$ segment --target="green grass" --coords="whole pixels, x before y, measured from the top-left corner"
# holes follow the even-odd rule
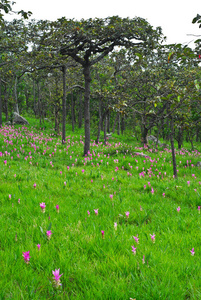
[[[101,143],[97,146],[92,140],[90,157],[83,157],[83,131],[77,130],[72,134],[67,128],[67,141],[65,145],[61,145],[61,137],[53,136],[50,123],[33,126],[34,121],[29,119],[31,126],[2,127],[0,131],[0,205],[1,209],[0,224],[0,256],[1,266],[0,299],[144,299],[201,299],[201,281],[200,277],[201,251],[200,245],[201,235],[201,216],[198,211],[201,201],[200,170],[194,166],[200,159],[200,153],[190,151],[190,145],[176,154],[178,174],[178,180],[173,179],[172,173],[171,152],[160,149],[156,152],[144,149],[131,138],[114,136],[108,140],[108,146]],[[62,286],[58,289],[54,286],[52,270],[60,268]],[[26,264],[21,254],[30,250],[30,263]],[[135,151],[147,154],[150,158],[135,156]],[[44,214],[39,206],[43,201],[47,205]],[[52,230],[51,240],[47,239],[46,230]],[[156,236],[155,243],[150,239],[153,232]],[[139,238],[139,245],[133,239],[137,234]],[[132,251],[132,245],[137,247],[135,256]],[[191,256],[191,248],[195,248],[195,255]],[[130,212],[128,219],[124,212]],[[59,204],[59,214],[55,208]],[[98,216],[93,210],[98,208]],[[117,231],[113,226],[117,221]],[[100,231],[104,229],[104,239]],[[38,251],[37,244],[42,245]],[[144,176],[139,176],[144,170]],[[150,193],[153,187],[154,193]],[[177,211],[179,205],[181,210]],[[89,217],[87,211],[91,212]]]

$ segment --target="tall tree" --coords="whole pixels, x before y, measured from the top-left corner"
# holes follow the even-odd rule
[[[127,47],[134,47],[139,53],[140,49],[149,48],[154,48],[155,45],[159,40],[161,36],[161,29],[157,28],[155,31],[147,21],[141,18],[136,18],[132,19],[126,18],[121,18],[117,16],[114,16],[103,19],[97,19],[99,18],[78,21],[72,20],[68,20],[64,18],[59,19],[55,22],[51,22],[51,31],[45,33],[41,38],[41,43],[47,47],[53,52],[57,51],[63,56],[69,56],[72,58],[82,66],[85,83],[84,110],[85,132],[84,155],[87,155],[90,150],[90,84],[92,79],[91,76],[91,67],[113,51],[116,46]]]

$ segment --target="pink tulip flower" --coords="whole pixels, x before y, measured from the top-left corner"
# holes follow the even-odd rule
[[[28,252],[23,252],[23,255],[22,255],[24,259],[24,261],[28,264],[29,264],[30,258],[30,254],[29,256],[30,251],[26,251]]]
[[[194,256],[195,252],[193,247],[192,250],[190,250],[192,256]]]
[[[58,274],[60,273],[60,269],[56,270],[56,268],[54,272],[53,270],[52,272],[54,276],[53,280],[54,280],[55,287],[57,287],[61,286],[60,279],[60,277],[64,274]]]
[[[131,246],[132,247],[132,251],[134,254],[135,255],[136,255],[136,251],[137,247]]]

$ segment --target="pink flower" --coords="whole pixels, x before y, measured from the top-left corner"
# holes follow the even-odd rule
[[[41,245],[39,244],[37,244],[38,250],[40,250]]]
[[[139,242],[138,233],[136,237],[134,235],[133,237],[136,243],[139,244]]]
[[[40,206],[43,213],[45,213],[45,207],[46,207],[45,203],[41,202],[43,203],[40,203]]]
[[[179,213],[181,209],[180,206],[178,206],[177,210]]]
[[[4,162],[5,166],[7,164],[7,160],[5,160]]]
[[[90,211],[88,209],[87,214],[88,212],[88,216],[90,216]]]
[[[35,184],[34,182],[33,187],[36,188],[36,183]]]
[[[200,215],[200,210],[201,206],[198,206],[198,211]]]
[[[142,263],[145,264],[145,256],[143,255]]]
[[[154,190],[152,186],[151,191],[151,193],[154,194]]]
[[[109,196],[111,200],[113,199],[113,195],[111,193]]]
[[[129,218],[129,216],[130,212],[128,211],[126,212],[125,213],[127,218]]]
[[[57,287],[61,286],[60,279],[60,277],[64,274],[59,274],[60,270],[61,269],[56,270],[56,268],[54,272],[53,270],[52,272],[54,276],[53,280],[54,280],[55,287]]]
[[[28,264],[29,264],[30,258],[29,253],[31,252],[29,251],[25,252],[23,252],[23,255],[22,255],[24,259],[24,261]]]
[[[98,209],[94,209],[95,214],[98,215]]]
[[[11,194],[9,194],[9,199],[11,199]]]
[[[65,187],[66,186],[66,182],[64,182]]]
[[[102,238],[104,238],[104,232],[105,231],[101,230]]]
[[[165,197],[165,193],[163,193],[162,196]]]
[[[195,252],[193,247],[192,250],[190,250],[192,256],[194,256]]]
[[[83,168],[82,172],[83,174],[85,170]]]
[[[153,243],[155,243],[155,234],[151,235],[150,233],[151,238]]]
[[[117,222],[114,222],[114,227],[116,231],[117,229]]]
[[[136,255],[136,251],[137,247],[131,246],[132,247],[132,251],[134,254],[135,255]]]
[[[59,214],[59,205],[56,205],[56,209]]]
[[[187,181],[188,187],[190,185],[190,181]]]
[[[50,239],[52,234],[51,230],[50,230],[46,232],[48,239],[49,241]]]

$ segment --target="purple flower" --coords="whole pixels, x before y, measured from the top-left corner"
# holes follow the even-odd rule
[[[40,206],[43,213],[45,213],[45,207],[46,207],[45,203],[41,202],[43,203],[40,203]]]
[[[36,188],[36,183],[35,184],[34,182],[33,187]]]
[[[39,244],[37,244],[38,250],[40,250],[41,245]]]
[[[59,274],[60,270],[61,269],[56,270],[56,268],[54,272],[53,270],[52,272],[54,276],[53,280],[54,280],[55,287],[57,287],[61,286],[60,279],[60,277],[64,274]]]
[[[181,209],[180,207],[180,205],[177,209],[177,210],[179,213]]]
[[[198,206],[198,211],[200,215],[200,210],[201,206]]]
[[[24,261],[28,264],[29,264],[30,258],[29,253],[31,252],[29,251],[25,252],[23,252],[23,255],[22,255],[24,259]]]
[[[127,218],[129,218],[129,216],[130,212],[128,211],[126,212],[125,213]]]
[[[102,238],[104,238],[104,232],[105,231],[101,230]]]
[[[50,230],[46,232],[48,239],[49,241],[50,239],[52,234],[51,230]]]
[[[56,205],[56,209],[59,214],[59,205]]]
[[[155,234],[151,235],[150,233],[151,238],[153,242],[154,244],[155,242]]]
[[[134,235],[133,237],[136,243],[139,244],[139,242],[138,233],[136,237]]]
[[[136,255],[136,251],[137,247],[131,246],[132,247],[132,251],[134,254],[135,255]]]
[[[88,216],[90,216],[90,211],[88,209],[87,214],[88,212]]]
[[[192,250],[190,250],[192,256],[194,256],[195,252],[193,247]]]
[[[98,209],[94,209],[95,214],[98,215]]]
[[[113,195],[111,193],[109,196],[111,200],[113,199]]]

